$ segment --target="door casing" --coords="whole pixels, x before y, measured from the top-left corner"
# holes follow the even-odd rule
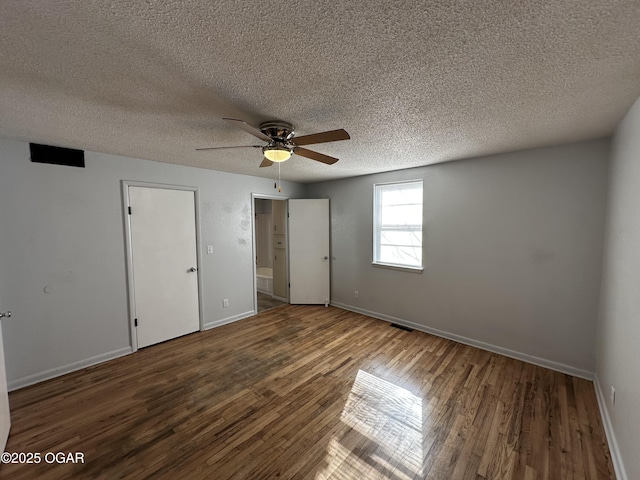
[[[128,307],[130,330],[130,341],[132,352],[138,351],[138,342],[135,321],[135,292],[133,274],[133,254],[131,236],[131,230],[130,217],[128,212],[130,204],[129,199],[129,187],[140,187],[187,191],[194,192],[196,233],[196,255],[198,268],[196,274],[198,278],[199,318],[199,330],[204,331],[203,283],[201,245],[201,236],[199,204],[199,187],[132,181],[122,180],[122,187],[123,217],[125,231]]]

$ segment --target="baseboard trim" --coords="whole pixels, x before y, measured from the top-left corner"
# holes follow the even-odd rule
[[[134,351],[131,346],[105,353],[75,362],[17,379],[8,381],[7,387],[10,392],[44,381],[57,377],[91,366],[101,363],[126,355],[130,354]],[[255,315],[255,311],[251,310],[237,315],[203,325],[206,330],[240,320]]]
[[[209,329],[217,327],[231,323],[256,315],[255,309],[250,311],[246,312],[219,320],[212,322],[204,324],[204,330],[209,330]]]
[[[594,386],[604,428],[617,480],[626,480],[628,479],[617,442],[603,391],[597,375],[594,375]]]
[[[101,363],[123,356],[127,355],[132,353],[132,348],[129,346],[120,349],[98,355],[72,363],[27,376],[14,380],[8,382],[8,390],[13,391],[47,380],[57,377]]]
[[[502,355],[556,371],[592,381],[594,378],[594,373],[550,360],[516,351],[437,329],[429,327],[399,318],[384,314],[337,302],[331,302],[332,306],[359,313],[378,319],[402,325],[427,333]]]

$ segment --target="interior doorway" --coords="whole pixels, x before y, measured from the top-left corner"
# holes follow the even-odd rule
[[[328,307],[330,300],[330,220],[328,199],[285,199],[253,194],[252,199],[254,218],[253,226],[254,254],[254,284],[256,292],[254,308],[257,313],[285,303],[298,304],[323,304]]]
[[[254,269],[256,297],[255,302],[255,309],[257,313],[288,303],[289,293],[288,270],[287,214],[287,201],[280,198],[259,197],[254,195],[253,201],[254,215]]]
[[[126,228],[129,294],[133,351],[145,347],[200,330],[202,323],[200,313],[201,284],[200,280],[198,239],[197,188],[136,183],[124,181],[123,186]]]

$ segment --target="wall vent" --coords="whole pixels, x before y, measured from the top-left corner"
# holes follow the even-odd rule
[[[400,329],[405,331],[412,332],[413,330],[412,328],[406,327],[406,326],[394,323],[391,323],[390,326],[394,328]]]
[[[70,166],[85,168],[84,151],[74,149],[44,145],[40,144],[30,143],[31,162]]]

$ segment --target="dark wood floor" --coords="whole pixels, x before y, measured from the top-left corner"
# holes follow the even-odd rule
[[[279,307],[285,305],[286,303],[281,301],[274,298],[270,295],[259,292],[257,292],[258,313],[260,313],[270,309]]]
[[[245,320],[141,350],[137,353],[14,392],[10,396],[13,424],[7,452],[84,452],[85,464],[1,465],[0,477],[4,479],[118,478],[225,479],[423,479],[606,479],[614,477],[592,383],[416,331],[408,332],[393,328],[387,323],[332,307],[284,306]]]

